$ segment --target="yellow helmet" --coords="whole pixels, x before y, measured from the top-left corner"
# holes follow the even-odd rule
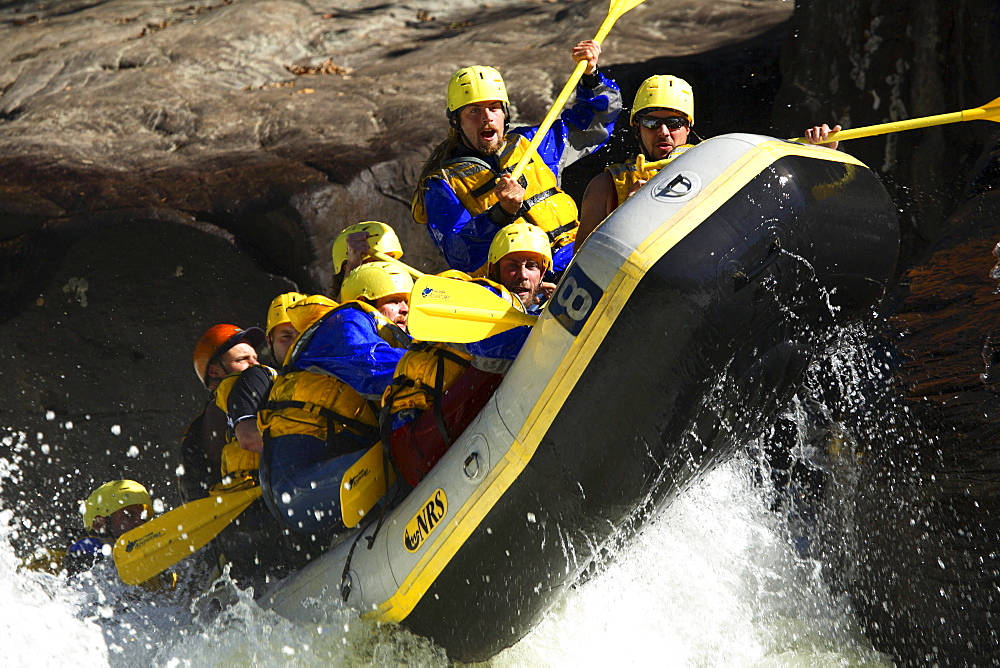
[[[354,232],[367,232],[369,247],[373,250],[384,253],[395,259],[400,259],[403,255],[403,251],[397,235],[389,225],[376,221],[366,221],[348,227],[342,230],[335,239],[332,249],[332,257],[334,273],[340,272],[347,257],[347,237]]]
[[[544,261],[543,273],[551,267],[552,263],[551,245],[547,234],[539,227],[527,222],[510,224],[500,230],[495,236],[490,246],[488,257],[490,269],[508,254],[515,252],[530,252],[542,257]]]
[[[290,323],[298,332],[303,333],[321,317],[339,305],[337,302],[322,295],[311,295],[298,301],[287,308],[286,313]]]
[[[409,296],[413,287],[412,279],[408,273],[394,264],[383,262],[370,262],[355,269],[345,278],[341,292],[342,301],[362,299],[375,301],[389,295],[398,294],[405,294]]]
[[[458,70],[450,79],[447,90],[448,112],[454,112],[469,104],[493,100],[498,100],[506,104],[510,104],[504,82],[500,74],[496,69],[486,66],[470,66]]]
[[[142,505],[147,513],[147,518],[152,516],[152,503],[148,492],[142,484],[132,480],[115,480],[103,484],[94,490],[88,498],[84,505],[83,521],[86,529],[91,530],[96,516],[109,516],[118,510],[133,505]]]
[[[694,96],[692,88],[685,80],[671,75],[655,75],[646,79],[640,86],[636,94],[631,110],[630,123],[634,124],[636,115],[641,111],[652,108],[676,110],[686,116],[691,126],[694,126]]]
[[[291,305],[307,297],[307,295],[296,292],[288,292],[277,296],[271,303],[268,309],[266,325],[266,334],[270,335],[271,331],[277,326],[283,324],[292,322],[286,312]]]

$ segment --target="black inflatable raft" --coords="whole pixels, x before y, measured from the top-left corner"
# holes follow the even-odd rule
[[[872,313],[893,273],[898,247],[897,209],[872,171],[846,153],[758,136],[736,134],[710,139],[679,156],[609,217],[587,241],[566,273],[515,363],[484,410],[419,486],[375,529],[374,522],[362,530],[367,539],[343,541],[269,594],[264,603],[290,618],[322,623],[327,609],[343,598],[369,616],[399,623],[443,646],[455,660],[482,661],[523,637],[567,586],[573,584],[609,542],[627,539],[651,510],[731,453],[772,418],[798,387],[807,364],[823,347],[833,329]]]

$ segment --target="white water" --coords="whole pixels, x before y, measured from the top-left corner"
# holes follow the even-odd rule
[[[607,570],[567,596],[528,637],[490,662],[498,666],[543,665],[623,665],[733,666],[892,665],[873,650],[857,630],[845,599],[829,595],[818,574],[818,563],[798,558],[785,523],[767,508],[767,501],[752,481],[750,463],[736,460],[721,467],[681,495],[634,539]],[[203,619],[181,602],[147,598],[124,610],[118,603],[123,587],[99,576],[73,588],[63,578],[20,570],[10,541],[18,541],[17,520],[9,509],[0,515],[0,636],[7,665],[128,665],[192,666],[211,665],[447,665],[443,651],[395,627],[374,626],[343,610],[337,622],[322,628],[292,623],[257,607],[246,593],[222,614]]]
[[[634,540],[610,569],[564,600],[529,637],[494,660],[498,665],[561,664],[727,666],[798,665],[856,665],[864,663],[891,665],[887,658],[874,652],[858,630],[843,599],[831,597],[819,577],[819,563],[799,558],[784,523],[768,509],[766,500],[751,481],[749,463],[736,460],[720,467],[685,492]]]

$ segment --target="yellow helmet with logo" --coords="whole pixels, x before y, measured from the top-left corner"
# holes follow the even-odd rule
[[[373,250],[381,252],[395,259],[400,259],[403,255],[403,251],[397,235],[389,225],[376,221],[366,221],[348,227],[342,230],[335,239],[332,249],[332,257],[334,272],[339,274],[347,258],[347,237],[351,234],[357,232],[367,232],[369,247]]]
[[[413,287],[412,279],[408,273],[394,264],[383,262],[370,262],[355,269],[345,278],[341,292],[342,301],[362,299],[376,301],[386,296],[397,294],[405,294],[409,296]]]
[[[655,75],[646,79],[640,86],[636,94],[631,111],[630,123],[634,124],[636,116],[641,111],[652,108],[676,110],[686,116],[690,124],[694,126],[694,96],[692,88],[685,80],[671,75]]]
[[[132,480],[115,480],[103,484],[94,490],[88,498],[84,505],[83,521],[85,526],[88,530],[92,529],[95,517],[100,516],[106,517],[121,509],[133,505],[142,505],[147,513],[147,519],[152,516],[152,503],[148,492],[142,484]]]
[[[543,273],[551,267],[552,263],[551,245],[547,234],[539,227],[533,224],[524,222],[507,225],[498,232],[490,245],[488,257],[490,269],[508,254],[515,252],[528,252],[536,254],[544,260],[543,267]]]
[[[266,334],[270,335],[271,331],[277,326],[283,324],[292,322],[286,312],[291,305],[307,297],[307,295],[296,292],[288,292],[277,296],[271,303],[268,309],[266,325]]]
[[[509,105],[509,100],[504,82],[499,72],[491,66],[470,66],[458,70],[451,78],[448,84],[447,93],[448,112],[455,112],[465,106],[472,103],[497,100]]]

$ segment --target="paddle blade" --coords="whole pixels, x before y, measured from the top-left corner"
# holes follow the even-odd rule
[[[434,276],[424,276],[415,283],[410,299],[407,330],[416,340],[455,343],[468,343],[484,339],[517,326],[534,324],[537,317],[520,312],[504,299],[483,286],[465,281]]]
[[[963,112],[969,117],[965,120],[988,120],[996,122],[1000,122],[1000,96],[990,102],[974,110]]]
[[[198,550],[220,533],[232,520],[262,494],[259,486],[248,489],[217,494],[182,505],[122,535],[116,542],[113,549],[113,555],[121,580],[127,584],[139,584],[157,575]]]
[[[373,446],[356,462],[344,474],[340,488],[340,497],[343,523],[348,528],[355,527],[386,493],[383,447],[380,441]],[[389,468],[389,485],[395,481],[394,472]]]

